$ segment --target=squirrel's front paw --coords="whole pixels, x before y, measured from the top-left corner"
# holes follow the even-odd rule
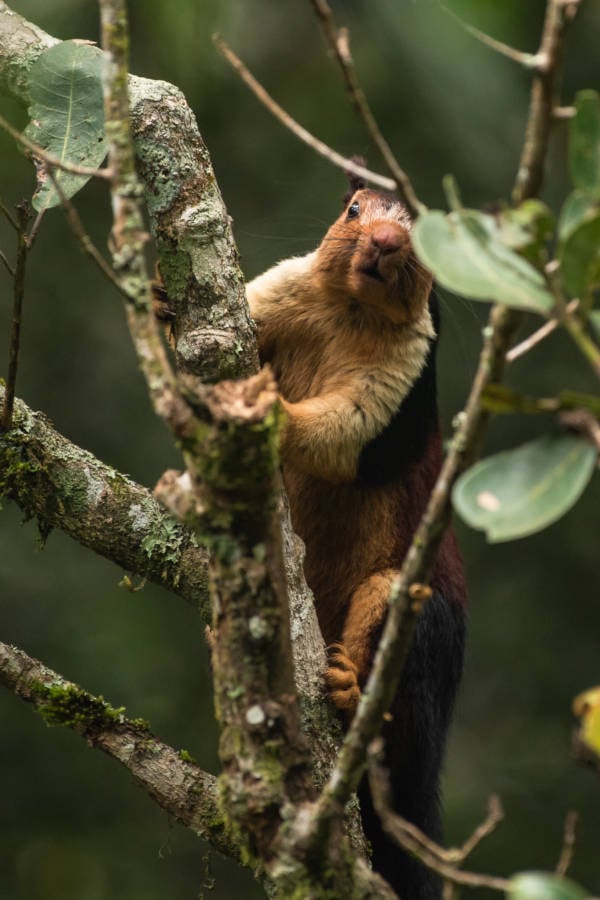
[[[357,668],[350,658],[344,645],[340,643],[335,643],[326,648],[327,658],[327,668],[325,674],[325,682],[331,698],[337,709],[341,711],[347,721],[351,719],[357,707],[361,692],[358,682],[358,672]]]

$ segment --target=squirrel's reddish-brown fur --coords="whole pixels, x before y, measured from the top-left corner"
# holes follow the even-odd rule
[[[294,528],[306,544],[305,576],[314,594],[318,618],[330,654],[326,680],[333,701],[348,719],[354,710],[370,668],[387,609],[393,575],[399,570],[440,467],[442,454],[435,399],[434,347],[436,337],[430,300],[431,278],[412,252],[409,217],[396,197],[361,188],[353,194],[316,251],[302,257],[285,260],[248,284],[248,301],[257,326],[261,360],[272,365],[287,418],[282,435],[282,465]],[[434,837],[439,837],[438,780],[449,715],[461,669],[465,589],[460,559],[452,532],[447,533],[432,577],[433,598],[424,612],[385,734],[397,809]],[[374,864],[407,900],[423,900],[440,896],[437,879],[388,843],[372,814],[367,791],[360,796],[368,819],[367,832],[374,848]]]

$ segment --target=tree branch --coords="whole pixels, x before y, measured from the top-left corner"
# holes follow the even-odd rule
[[[558,105],[558,76],[562,58],[564,37],[567,27],[575,16],[579,5],[579,0],[548,0],[540,47],[536,55],[538,61],[533,79],[525,139],[513,192],[513,201],[516,205],[524,200],[537,195],[542,184],[544,173],[544,167],[554,110]]]
[[[32,704],[48,724],[66,726],[84,738],[89,746],[101,750],[121,763],[150,797],[170,815],[208,841],[219,851],[241,862],[236,844],[227,837],[218,806],[216,778],[197,767],[193,762],[182,759],[182,754],[158,739],[143,720],[125,718],[123,707],[117,710],[101,698],[88,693],[15,647],[0,642],[0,681],[18,696]]]
[[[181,596],[197,607],[206,622],[210,619],[207,583],[208,551],[199,546],[193,533],[170,515],[147,490],[69,441],[52,427],[43,414],[34,412],[17,398],[15,404],[12,431],[0,434],[0,494],[14,500],[28,517],[37,517],[43,536],[56,526],[81,544],[129,571],[141,575]],[[4,396],[4,388],[0,385],[0,403]]]
[[[253,327],[244,300],[244,290],[229,218],[216,182],[209,156],[192,113],[181,91],[168,83],[130,76],[128,82],[131,122],[139,174],[142,180],[152,235],[155,239],[161,262],[161,270],[170,300],[177,312],[177,352],[179,364],[184,371],[195,373],[210,381],[246,375],[257,370],[258,360]],[[58,41],[20,16],[0,0],[0,83],[8,94],[28,103],[28,70],[40,54]]]

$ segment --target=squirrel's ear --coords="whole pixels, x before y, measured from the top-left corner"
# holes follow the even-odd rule
[[[346,171],[346,175],[349,183],[349,189],[345,192],[343,200],[344,206],[346,205],[357,190],[364,189],[367,185],[367,181],[363,178],[349,171]],[[366,167],[367,163],[366,159],[359,155],[353,155],[350,160],[357,165]]]

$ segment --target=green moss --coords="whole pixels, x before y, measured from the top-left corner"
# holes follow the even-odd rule
[[[0,434],[0,497],[19,497],[20,504],[26,508],[30,507],[26,500],[30,485],[29,476],[41,471],[41,465],[37,460],[29,458],[27,452],[27,440],[20,431],[11,431]],[[24,502],[20,503],[22,497]]]
[[[75,685],[63,685],[59,684],[47,685],[40,682],[34,682],[31,688],[34,695],[38,700],[38,710],[48,725],[63,725],[74,728],[97,729],[124,722],[124,708],[114,708],[101,697],[94,697]]]
[[[180,749],[178,753],[179,758],[183,761],[191,764],[195,764],[195,760],[189,752],[185,749]]]
[[[31,684],[31,692],[37,700],[37,708],[47,725],[62,725],[79,730],[100,730],[126,722],[124,707],[114,708],[100,696],[95,697],[75,685],[70,684],[64,685],[57,683],[49,685],[36,681]],[[149,724],[145,719],[138,718],[129,721],[128,724],[141,730],[149,730]]]
[[[183,531],[179,523],[173,519],[166,516],[154,525],[151,530],[142,540],[141,547],[150,559],[156,552],[164,562],[178,562],[183,538]]]

